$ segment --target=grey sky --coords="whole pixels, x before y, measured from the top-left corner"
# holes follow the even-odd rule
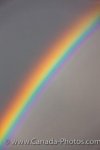
[[[68,137],[68,136],[72,138],[77,137],[85,138],[86,137],[95,138],[100,136],[100,108],[99,110],[100,102],[100,41],[99,43],[100,35],[100,29],[85,44],[75,56],[64,68],[62,72],[50,86],[47,91],[42,97],[38,103],[33,109],[28,118],[23,126],[16,135],[16,137],[24,138],[22,137],[31,138],[32,136],[41,137]],[[21,0],[12,0],[8,1],[1,1],[0,4],[0,112],[3,113],[7,106],[11,97],[16,90],[20,85],[23,80],[23,77],[27,72],[32,64],[35,66],[36,62],[38,62],[40,57],[48,50],[47,47],[53,43],[58,34],[62,33],[63,29],[67,28],[77,18],[89,7],[92,5],[93,1],[87,0]],[[20,147],[10,147],[9,150],[20,150]],[[46,149],[49,150],[49,147],[37,147],[38,150]],[[50,147],[50,150],[54,149],[65,149],[62,147]],[[95,150],[95,148],[90,147],[86,148],[86,150]],[[34,149],[31,147],[26,147],[27,150]],[[75,146],[70,149],[72,150],[77,149]],[[21,147],[21,150],[25,149],[25,147]],[[85,150],[84,148],[80,150]]]

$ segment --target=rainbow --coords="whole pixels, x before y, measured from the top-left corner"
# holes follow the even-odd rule
[[[11,101],[13,103],[9,104],[9,105],[7,110],[1,120],[0,133],[0,147],[2,147],[10,133],[12,129],[16,124],[19,120],[19,119],[25,110],[26,111],[28,105],[33,101],[40,90],[42,90],[43,86],[45,83],[45,82],[53,73],[63,62],[66,58],[68,58],[71,53],[77,49],[77,48],[86,38],[88,36],[95,30],[97,26],[100,27],[99,25],[100,25],[99,11],[100,7],[95,6],[97,7],[93,8],[92,8],[86,13],[73,25],[61,35],[59,39],[57,39],[55,43],[50,47],[48,49],[48,54],[45,54],[45,55],[41,60],[40,64],[37,64],[37,66],[34,70],[32,69],[29,74],[25,79],[24,83],[20,88],[14,96]]]

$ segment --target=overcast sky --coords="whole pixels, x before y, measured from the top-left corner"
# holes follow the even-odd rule
[[[100,37],[100,30],[97,30],[92,36],[80,49],[75,55],[64,67],[61,72],[50,86],[37,104],[33,108],[25,122],[15,135],[15,138],[18,137],[22,139],[24,138],[39,137],[41,138],[48,137],[85,138],[96,138],[100,136],[100,108],[99,110],[100,102]],[[0,1],[0,111],[3,113],[6,109],[10,99],[20,85],[23,80],[23,78],[33,63],[33,67],[38,62],[40,57],[43,56],[46,51],[48,51],[47,47],[53,43],[58,34],[62,33],[70,24],[74,24],[75,19],[76,19],[92,5],[93,5],[93,1],[89,0],[26,0],[11,0],[7,1],[3,0],[5,1]],[[48,150],[57,149],[61,150],[65,147],[42,147],[44,146],[35,147],[36,150]],[[81,147],[81,150],[96,150],[96,147]],[[20,147],[15,147],[11,146],[8,150],[20,150]],[[34,147],[26,147],[22,146],[21,150],[27,149],[32,150],[34,149]],[[74,145],[71,150],[78,149]],[[67,149],[70,150],[70,147]]]

